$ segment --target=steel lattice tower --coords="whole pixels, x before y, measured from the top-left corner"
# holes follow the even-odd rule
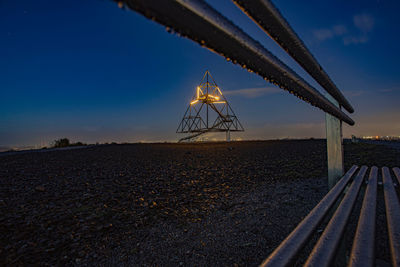
[[[203,134],[210,132],[226,132],[226,140],[230,142],[230,132],[245,131],[222,92],[212,77],[209,71],[207,69],[199,85],[196,89],[196,94],[192,99],[180,123],[176,132],[179,133],[189,133],[189,135],[180,139],[179,142],[186,140],[188,141],[193,140]]]

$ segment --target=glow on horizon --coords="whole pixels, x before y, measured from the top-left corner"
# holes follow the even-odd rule
[[[196,98],[203,94],[196,89],[199,74],[210,68],[222,87],[211,87],[210,94],[219,97],[222,88],[237,112],[246,129],[241,138],[250,140],[261,139],[325,137],[324,113],[302,102],[240,67],[188,40],[169,33],[161,26],[132,12],[123,12],[111,1],[99,1],[93,0],[64,4],[60,2],[22,0],[1,2],[0,15],[2,19],[0,50],[4,52],[0,61],[1,78],[0,83],[0,146],[19,146],[48,143],[63,137],[87,143],[106,142],[136,142],[140,140],[177,140],[174,127],[196,91]],[[334,1],[313,1],[305,5],[302,1],[283,0],[276,5],[356,110],[351,116],[357,124],[353,127],[343,126],[343,136],[399,136],[400,100],[400,80],[397,48],[400,38],[396,33],[400,18],[397,13],[400,8],[400,1],[378,1],[348,2],[345,9]],[[230,1],[213,1],[212,5],[258,41],[310,83],[314,82],[294,61]],[[278,91],[264,90],[253,89],[269,87]],[[332,10],[329,16],[324,15],[326,10]],[[354,23],[360,16],[365,19]]]

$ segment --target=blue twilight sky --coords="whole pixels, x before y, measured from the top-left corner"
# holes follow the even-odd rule
[[[118,8],[116,3],[106,0],[64,1],[22,1],[0,0],[0,146],[46,145],[56,138],[67,137],[73,141],[98,142],[173,141],[180,137],[175,130],[205,70],[209,70],[227,97],[246,130],[243,134],[234,134],[232,138],[261,139],[292,137],[325,137],[324,113],[265,81],[256,75],[248,72],[189,40],[167,32],[164,27],[149,20],[134,12]],[[356,127],[344,126],[344,135],[400,135],[400,76],[398,44],[400,40],[398,29],[400,2],[381,0],[328,1],[312,0],[303,1],[275,0],[274,3],[357,111],[350,116],[356,121]],[[317,88],[321,89],[293,60],[229,0],[207,1],[247,32]]]

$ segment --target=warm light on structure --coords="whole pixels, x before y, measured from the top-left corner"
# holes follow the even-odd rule
[[[202,84],[196,88],[196,98],[191,101],[190,104],[191,105],[198,103],[204,103],[208,104],[213,103],[217,104],[222,103],[227,103],[224,101],[219,101],[223,96],[221,90],[217,87],[208,82],[204,83],[206,84]],[[205,91],[206,93],[203,92]]]
[[[206,71],[199,86],[197,86],[195,95],[190,102],[190,104],[177,130],[177,133],[190,133],[190,135],[181,139],[180,141],[187,140],[193,140],[204,133],[211,132],[226,132],[226,141],[230,141],[230,132],[244,131],[243,128],[232,109],[219,88],[208,71]]]

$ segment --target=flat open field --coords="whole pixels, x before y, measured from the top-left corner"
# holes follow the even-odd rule
[[[279,244],[327,192],[326,148],[324,140],[300,140],[296,141],[273,141],[194,144],[153,144],[105,145],[73,150],[25,153],[0,156],[0,265],[73,265],[208,266],[257,266]],[[345,144],[346,171],[352,165],[400,166],[400,150],[374,144]],[[384,249],[377,249],[377,257],[387,261],[388,252]],[[378,247],[386,242],[384,233],[378,233]],[[378,217],[378,224],[383,222]]]

